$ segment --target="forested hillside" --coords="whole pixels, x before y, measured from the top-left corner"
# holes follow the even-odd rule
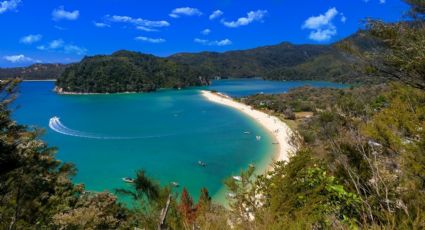
[[[180,63],[187,63],[202,72],[206,75],[211,77],[215,76],[232,77],[246,77],[261,76],[269,70],[284,67],[294,66],[305,62],[308,60],[333,51],[332,47],[321,45],[294,45],[286,42],[277,45],[261,47],[253,49],[237,51],[232,51],[221,53],[212,52],[192,53],[183,53],[170,56],[169,59],[173,60]]]
[[[136,92],[145,92],[154,91],[159,88],[178,88],[192,86],[206,85],[208,82],[200,73],[191,69],[188,65],[176,63],[163,58],[159,58],[152,55],[147,55],[135,52],[125,51],[118,51],[111,55],[107,56],[96,56],[84,58],[80,63],[74,64],[67,68],[56,83],[58,91],[65,92],[94,93]]]
[[[370,50],[382,47],[380,43],[363,31],[359,31],[353,35],[339,42],[329,45],[296,45],[289,43],[282,43],[277,45],[261,47],[247,50],[236,51],[232,51],[221,53],[212,52],[192,53],[183,53],[170,56],[169,59],[176,61],[176,62],[189,64],[199,71],[205,76],[212,77],[218,76],[223,77],[261,77],[265,79],[278,80],[323,80],[350,83],[363,82],[378,82],[383,79],[370,78],[364,75],[361,75],[352,67],[361,64],[359,58],[342,50],[340,44],[350,43],[359,49],[364,50]]]
[[[62,74],[64,70],[68,65],[64,64],[35,64],[27,67],[7,68],[0,68],[0,79],[17,78],[28,80],[37,80],[56,79]]]

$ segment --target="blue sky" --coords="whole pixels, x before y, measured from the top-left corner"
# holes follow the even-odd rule
[[[217,0],[213,1],[189,0],[157,0],[153,1],[133,0],[47,0],[40,1],[32,0],[0,0],[0,27],[2,31],[0,38],[0,67],[24,66],[38,62],[47,63],[66,63],[78,61],[86,55],[109,54],[117,50],[125,49],[165,56],[179,52],[222,51],[251,48],[259,46],[276,44],[285,41],[298,44],[328,44],[341,39],[353,33],[362,26],[361,20],[368,17],[391,21],[400,20],[407,7],[402,1],[390,0]]]

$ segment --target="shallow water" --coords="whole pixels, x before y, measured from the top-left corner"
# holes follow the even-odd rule
[[[102,191],[106,190],[113,191],[117,188],[128,186],[121,178],[134,175],[136,170],[143,169],[152,177],[164,185],[176,180],[181,185],[179,189],[186,187],[196,200],[202,187],[206,187],[215,196],[223,186],[223,180],[245,168],[251,163],[264,167],[270,162],[275,151],[272,136],[253,120],[240,112],[208,101],[201,96],[198,89],[174,90],[162,90],[156,93],[136,94],[90,95],[58,95],[52,92],[54,82],[23,82],[19,88],[20,95],[13,105],[13,116],[18,122],[43,128],[47,131],[43,137],[51,146],[59,147],[57,157],[62,161],[74,163],[79,171],[73,180],[77,183],[85,183],[87,190]],[[285,92],[291,87],[303,85],[303,82],[274,82],[254,80],[226,80],[214,82],[212,86],[206,88],[223,92],[233,96],[243,96],[260,92],[270,93]],[[342,87],[338,84],[318,82],[304,82],[304,84],[333,87]],[[207,163],[207,167],[201,167],[196,163],[200,160]],[[262,135],[261,141],[256,140],[255,135]],[[250,135],[244,134],[244,131],[251,131]]]

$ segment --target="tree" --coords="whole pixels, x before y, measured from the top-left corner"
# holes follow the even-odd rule
[[[406,20],[394,23],[386,23],[382,21],[370,19],[366,21],[366,35],[374,39],[379,45],[371,50],[363,51],[358,49],[352,44],[342,44],[341,47],[358,56],[363,61],[365,73],[377,77],[382,77],[401,82],[420,89],[425,90],[425,54],[423,51],[425,48],[425,21],[424,1],[420,0],[405,0],[406,3],[411,6],[410,12],[406,14]]]
[[[389,155],[395,158],[396,166],[397,170],[390,176],[396,179],[396,185],[393,189],[397,191],[397,195],[394,200],[395,211],[398,212],[397,217],[398,221],[408,223],[411,227],[418,226],[425,227],[425,218],[423,211],[425,208],[425,120],[425,93],[417,89],[396,84],[391,87],[393,89],[386,96],[390,102],[388,106],[384,108],[378,113],[374,115],[369,123],[363,126],[364,134],[382,144],[380,151],[384,155]]]
[[[196,212],[194,206],[192,197],[189,194],[186,188],[183,188],[179,205],[180,212],[181,212],[187,226],[191,226],[193,223],[196,217]]]
[[[160,195],[160,189],[159,185],[148,177],[146,175],[144,170],[139,170],[136,174],[136,179],[135,177],[133,184],[132,182],[133,188],[132,190],[128,189],[116,189],[116,192],[120,194],[127,195],[131,195],[134,200],[138,200],[140,201],[144,199],[147,199],[147,201],[156,201],[159,199]]]
[[[55,150],[39,139],[41,132],[38,130],[29,130],[24,126],[18,124],[10,119],[10,112],[7,107],[14,98],[14,89],[18,81],[11,80],[0,82],[0,94],[3,98],[0,104],[0,218],[0,228],[5,229],[11,229],[48,226],[51,222],[52,216],[61,209],[72,205],[78,197],[81,190],[78,186],[74,186],[70,179],[75,172],[75,168],[69,164],[65,164],[54,158]]]
[[[210,209],[211,205],[211,198],[207,189],[208,188],[202,188],[201,191],[197,206],[196,205],[197,215],[202,214],[206,212]]]

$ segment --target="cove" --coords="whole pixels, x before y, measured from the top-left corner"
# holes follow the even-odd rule
[[[123,177],[134,176],[136,170],[144,169],[148,175],[165,185],[175,181],[180,184],[179,190],[186,187],[196,201],[201,187],[206,187],[218,202],[223,201],[222,187],[224,179],[238,173],[252,163],[261,169],[271,162],[275,149],[271,135],[252,119],[233,109],[209,102],[200,95],[199,88],[180,90],[161,90],[154,93],[99,95],[58,95],[53,92],[54,82],[23,82],[19,87],[19,96],[12,106],[13,116],[20,123],[45,129],[45,134],[41,137],[50,145],[58,148],[57,156],[61,161],[74,163],[79,172],[73,179],[75,183],[84,183],[87,190],[98,191],[112,191],[129,185],[122,181]],[[222,80],[213,82],[211,86],[201,88],[223,92],[232,96],[240,97],[262,92],[267,93],[287,92],[290,88],[306,85],[321,87],[344,87],[338,84],[322,82],[276,82],[257,80]],[[201,167],[196,163],[200,160],[207,163],[207,167]],[[256,140],[256,136],[262,136],[261,141]],[[59,118],[51,123],[53,117]]]

